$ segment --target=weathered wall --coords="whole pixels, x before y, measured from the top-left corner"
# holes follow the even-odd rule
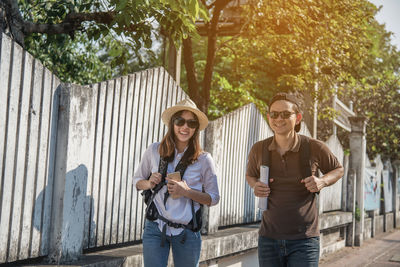
[[[366,240],[370,238],[371,238],[372,234],[372,219],[370,218],[365,218],[364,222],[364,226],[363,239]]]
[[[49,247],[48,243],[49,239],[55,153],[55,144],[57,128],[58,92],[59,80],[37,60],[12,41],[5,34],[0,33],[0,145],[0,167],[1,173],[0,186],[0,263],[47,255]]]
[[[321,192],[320,199],[322,206],[322,211],[324,212],[342,209],[342,193],[343,195],[342,185],[343,181],[342,182],[342,178],[333,185],[323,189]],[[344,163],[344,155],[343,148],[340,142],[336,136],[332,135],[325,143],[343,166]]]

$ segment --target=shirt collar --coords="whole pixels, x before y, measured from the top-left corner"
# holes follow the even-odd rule
[[[181,155],[182,154],[187,150],[188,146],[186,146],[183,152],[179,153],[177,149],[175,147],[175,158],[177,155]]]
[[[295,139],[292,148],[288,150],[290,151],[295,152],[298,152],[300,147],[299,137],[297,133],[295,133]],[[277,150],[278,145],[277,144],[274,136],[272,141],[268,148],[269,151]]]

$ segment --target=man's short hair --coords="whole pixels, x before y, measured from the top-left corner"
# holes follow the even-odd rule
[[[283,100],[288,101],[294,104],[294,111],[297,113],[301,113],[300,105],[298,100],[294,95],[286,93],[277,93],[271,100],[269,106],[269,110],[273,103],[279,100]],[[300,123],[295,126],[295,131],[298,132],[299,132],[301,127],[301,123]]]

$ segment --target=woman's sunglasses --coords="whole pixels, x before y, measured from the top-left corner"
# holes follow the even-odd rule
[[[288,119],[291,115],[296,114],[296,112],[284,111],[280,112],[272,111],[273,112],[269,112],[269,114],[270,118],[275,119],[276,119],[280,116],[283,119]]]
[[[198,127],[199,126],[199,122],[197,120],[193,119],[185,120],[185,119],[181,117],[178,117],[173,120],[175,121],[173,121],[176,126],[183,126],[186,122],[188,127],[194,129]]]

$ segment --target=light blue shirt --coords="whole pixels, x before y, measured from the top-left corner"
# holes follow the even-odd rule
[[[211,206],[216,205],[219,201],[219,192],[216,173],[213,160],[210,154],[206,152],[203,152],[194,163],[188,166],[182,178],[190,188],[201,192],[204,187],[204,192],[210,195],[211,199]],[[164,217],[173,222],[184,224],[188,224],[192,218],[191,202],[190,198],[182,197],[175,199],[168,197],[165,207],[164,204],[164,193],[168,190],[165,185],[157,194],[153,200],[159,213]],[[158,171],[160,156],[158,151],[160,143],[153,143],[148,147],[143,156],[138,168],[135,173],[133,179],[133,184],[136,188],[136,183],[140,180],[147,179],[151,174]],[[175,157],[173,161],[168,164],[167,173],[172,173],[182,157],[184,152],[178,154],[176,149],[175,152]],[[182,232],[183,228],[175,228],[167,226],[166,231],[167,235],[177,235]],[[161,231],[165,223],[161,220],[157,220],[160,231]],[[194,203],[195,212],[200,208],[199,203],[195,202]]]

